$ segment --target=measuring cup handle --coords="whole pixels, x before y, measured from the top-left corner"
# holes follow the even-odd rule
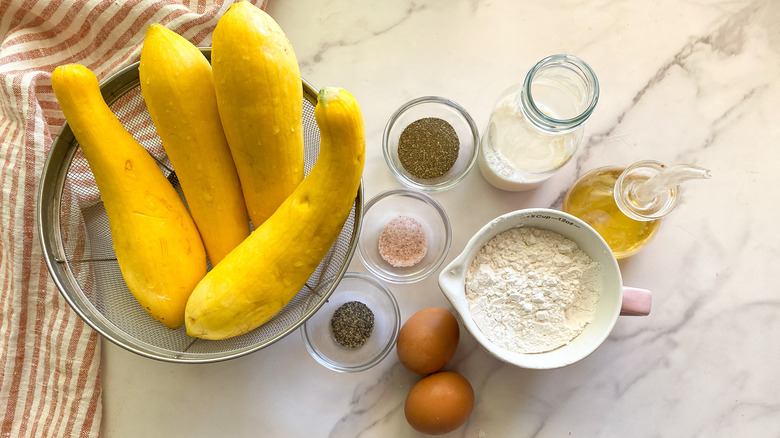
[[[644,316],[649,314],[651,309],[652,295],[649,290],[623,286],[623,295],[621,311],[620,315],[635,316]]]

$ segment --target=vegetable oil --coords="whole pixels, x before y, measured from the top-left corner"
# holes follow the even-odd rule
[[[593,170],[582,176],[568,192],[563,205],[563,210],[581,219],[593,227],[605,240],[612,250],[616,258],[621,259],[637,253],[653,238],[660,224],[660,219],[647,221],[642,221],[630,218],[620,210],[615,200],[614,188],[617,181],[625,169],[616,167],[607,167]]]
[[[613,167],[602,167],[586,173],[571,188],[564,199],[563,210],[581,219],[590,225],[601,235],[611,248],[616,258],[621,259],[635,254],[648,244],[657,232],[661,219],[675,208],[679,199],[679,183],[690,180],[710,178],[709,170],[696,166],[685,164],[679,164],[668,167],[656,161],[645,160],[634,163],[627,168]]]

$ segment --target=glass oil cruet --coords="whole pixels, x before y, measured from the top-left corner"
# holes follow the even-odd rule
[[[709,170],[696,166],[683,164],[668,167],[656,161],[647,160],[637,162],[626,168],[616,167],[603,167],[592,170],[580,177],[568,191],[563,203],[563,211],[578,217],[593,227],[606,240],[617,259],[626,258],[637,253],[649,243],[656,233],[662,218],[674,209],[679,199],[679,184],[685,181],[710,177]]]
[[[498,98],[485,131],[481,139],[478,163],[481,173],[487,181],[499,189],[517,191],[532,189],[548,178],[558,169],[567,163],[578,147],[583,137],[583,123],[589,118],[596,106],[599,95],[599,84],[595,74],[588,64],[575,56],[560,54],[544,58],[528,71],[522,83],[510,87]]]

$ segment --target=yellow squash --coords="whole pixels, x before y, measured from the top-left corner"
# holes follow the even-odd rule
[[[54,92],[68,123],[80,145],[94,175],[108,218],[119,267],[129,289],[137,300],[152,317],[172,329],[184,323],[184,311],[187,300],[194,287],[205,275],[207,267],[205,250],[197,229],[183,202],[148,152],[128,133],[103,100],[96,77],[89,69],[80,65],[70,64],[55,68],[51,78]]]
[[[153,24],[147,29],[141,54],[139,71],[141,89],[149,112],[179,180],[190,211],[203,240],[212,265],[216,265],[220,260],[249,235],[249,219],[239,180],[218,113],[211,66],[200,50],[183,37],[158,24]]]
[[[285,34],[270,16],[250,3],[244,1],[232,5],[219,20],[212,37],[212,62],[219,113],[238,173],[250,217],[255,228],[264,222],[290,194],[304,177],[304,150],[302,120],[303,96],[301,78],[296,56]]]
[[[315,115],[321,134],[321,145],[318,160],[308,176],[283,203],[276,212],[218,265],[212,269],[193,291],[186,308],[186,325],[189,336],[218,340],[240,335],[255,329],[276,315],[300,290],[326,254],[338,235],[352,208],[362,175],[365,151],[365,136],[361,111],[353,96],[344,90],[336,88],[325,88],[319,92]]]

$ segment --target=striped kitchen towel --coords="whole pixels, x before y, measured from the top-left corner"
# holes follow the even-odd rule
[[[0,5],[0,418],[0,437],[99,436],[101,423],[100,340],[98,335],[78,317],[59,294],[44,263],[36,226],[36,196],[45,158],[64,119],[51,89],[50,76],[56,65],[78,63],[88,66],[101,80],[138,59],[145,30],[149,24],[157,22],[184,36],[196,45],[208,45],[217,20],[233,1],[225,0],[1,0]]]

